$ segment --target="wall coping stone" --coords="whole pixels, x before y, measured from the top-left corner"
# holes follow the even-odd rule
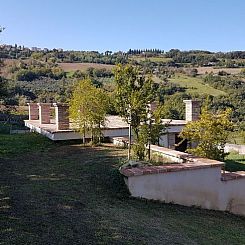
[[[56,107],[68,107],[70,106],[66,103],[53,103],[53,106]]]
[[[190,163],[170,164],[165,164],[158,166],[152,166],[134,167],[130,167],[124,168],[120,170],[121,174],[122,174],[127,177],[136,176],[146,175],[151,174],[159,174],[172,172],[176,172],[189,170],[193,170],[211,168],[220,168],[224,166],[224,164],[219,162],[215,163],[212,163],[208,164],[202,163],[204,164],[199,163],[199,164],[194,163]]]
[[[167,156],[171,156],[185,160],[185,162],[183,163],[165,164],[158,166],[147,166],[131,167],[127,167],[120,170],[121,174],[128,177],[133,176],[137,176],[151,174],[167,173],[172,172],[201,169],[210,168],[216,168],[214,167],[222,168],[224,165],[224,163],[219,161],[194,156],[188,153],[186,153],[174,150],[168,149],[170,148],[160,147],[155,145],[151,145],[151,150],[153,151],[162,153],[162,154]]]
[[[245,171],[230,172],[226,171],[222,173],[222,175],[221,180],[224,181],[237,180],[235,179],[245,178]]]

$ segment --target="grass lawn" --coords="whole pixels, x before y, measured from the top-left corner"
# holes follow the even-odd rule
[[[240,155],[236,153],[230,153],[226,158],[226,165],[225,167],[227,171],[245,171],[245,155]]]
[[[175,76],[169,79],[169,81],[179,85],[182,87],[183,87],[187,88],[187,92],[192,93],[207,94],[215,96],[221,95],[225,95],[226,93],[220,90],[214,88],[207,84],[204,84],[201,77],[199,76],[195,77],[191,77],[186,75],[180,74],[176,74]]]
[[[120,158],[125,157],[126,153],[123,149],[104,147],[91,148],[51,142],[41,136],[40,135],[0,135],[0,167],[1,171],[0,180],[0,244],[110,244],[245,244],[245,218],[222,212],[211,211],[131,198],[128,193],[123,181],[116,168]]]
[[[51,141],[44,137],[40,137],[40,135],[36,134],[24,134],[26,135],[20,134],[13,135],[5,134],[0,134],[0,160],[2,156],[3,157],[11,158],[27,154],[30,152],[33,152],[37,150],[40,152],[45,152],[47,149],[56,147],[55,146],[55,144],[51,142]]]

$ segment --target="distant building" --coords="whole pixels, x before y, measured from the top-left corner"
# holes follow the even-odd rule
[[[31,51],[35,51],[34,52],[38,51],[38,48],[36,47],[31,47]]]
[[[69,107],[65,104],[53,104],[56,109],[56,114],[55,121],[51,122],[50,118],[51,118],[50,112],[51,108],[51,104],[46,103],[29,103],[29,120],[25,120],[25,125],[33,131],[43,134],[47,137],[53,140],[63,140],[80,139],[81,135],[77,133],[76,127],[69,122],[69,118],[67,116]],[[188,145],[186,141],[179,145],[178,144],[182,141],[178,136],[182,129],[188,121],[194,121],[198,120],[200,113],[200,101],[194,100],[183,100],[186,105],[186,115],[185,120],[162,119],[162,124],[166,126],[166,129],[163,133],[159,138],[159,145],[169,148],[184,151]],[[102,130],[104,137],[109,139],[113,142],[115,138],[122,137],[127,138],[129,133],[128,131],[129,125],[122,120],[124,119],[118,116],[111,116],[107,116],[106,124]],[[152,112],[156,109],[157,105],[156,103],[152,103],[148,105],[150,111]],[[87,135],[86,138],[90,138],[90,135]],[[63,126],[61,129],[59,125]],[[64,117],[66,119],[64,122]]]
[[[10,51],[12,47],[12,45],[5,45],[5,50]]]

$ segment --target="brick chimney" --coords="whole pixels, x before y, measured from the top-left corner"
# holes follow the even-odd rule
[[[199,119],[200,115],[200,111],[201,101],[197,100],[184,100],[183,102],[185,103],[186,107],[186,113],[185,120],[188,121],[195,121]]]
[[[53,103],[53,104],[55,108],[55,117],[57,130],[68,130],[69,128],[69,108],[68,104],[60,103]]]
[[[39,118],[40,124],[50,124],[50,120],[51,108],[51,103],[38,103],[39,109]]]
[[[38,120],[39,118],[39,107],[37,103],[28,103],[29,109],[29,120]]]
[[[158,103],[155,101],[148,104],[149,111],[150,110],[152,112],[153,112],[157,109]]]

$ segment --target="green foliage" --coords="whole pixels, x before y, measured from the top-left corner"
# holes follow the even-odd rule
[[[146,152],[146,146],[149,144],[158,144],[159,142],[159,138],[164,132],[166,128],[161,122],[159,118],[157,113],[154,113],[151,118],[151,122],[149,121],[148,120],[148,124],[144,124],[139,126],[138,133],[138,137],[136,141],[134,143],[132,147],[133,150],[135,155],[138,160],[143,160],[149,153],[150,152]],[[154,120],[154,125],[153,122],[153,118]]]
[[[6,99],[5,98],[8,94],[7,80],[0,76],[0,100],[2,99]]]
[[[195,148],[188,149],[188,153],[189,152],[195,155],[212,159],[224,161],[224,157],[227,155],[224,151],[224,147],[227,141],[228,137],[234,126],[230,119],[231,110],[227,110],[223,112],[212,113],[207,110],[207,108],[204,108],[198,121],[193,121],[188,123],[180,133],[180,137],[189,141],[193,144],[198,144]]]
[[[237,76],[229,76],[225,77],[221,76],[217,76],[213,74],[208,74],[204,79],[204,81],[212,86],[217,89],[220,89],[226,92],[228,96],[222,96],[213,98],[211,105],[211,107],[215,110],[220,109],[231,108],[232,110],[232,117],[234,121],[240,122],[244,121],[245,115],[244,109],[245,105],[245,86],[244,79],[241,75]]]
[[[244,67],[241,71],[241,74],[244,75],[245,75],[245,69]]]
[[[52,69],[48,67],[39,67],[37,68],[21,69],[16,72],[15,77],[17,81],[32,81],[39,78],[44,77],[52,78],[57,80],[62,78],[66,76],[65,72],[62,69],[58,68],[54,68]]]
[[[90,132],[91,136],[92,142],[96,144],[102,135],[101,130],[101,126],[103,126],[105,122],[105,118],[108,106],[108,99],[106,93],[102,90],[93,86],[91,80],[87,78],[78,82],[74,89],[72,97],[70,103],[70,116],[74,122],[76,127],[78,127],[79,131],[83,136],[85,142],[85,135]]]
[[[145,121],[147,118],[147,110],[146,110],[148,103],[154,100],[155,91],[153,89],[153,82],[151,77],[140,76],[139,71],[132,66],[128,65],[126,66],[118,65],[114,71],[115,77],[116,89],[115,102],[116,108],[119,114],[124,117],[127,122],[131,121],[131,124],[136,131],[141,122]]]
[[[175,119],[184,119],[185,110],[185,106],[183,102],[183,100],[189,98],[189,96],[183,93],[176,93],[170,96],[165,96],[164,102],[160,107],[159,105],[158,113],[160,118]]]
[[[148,104],[154,100],[156,92],[153,85],[153,81],[151,77],[147,77],[140,75],[138,70],[132,66],[127,65],[127,66],[118,65],[114,71],[115,77],[116,88],[115,101],[115,105],[119,115],[123,117],[126,121],[132,125],[133,133],[134,131],[135,144],[134,148],[136,155],[140,160],[144,158],[145,144],[147,136],[145,133],[145,126],[144,126],[147,122],[147,108]]]

